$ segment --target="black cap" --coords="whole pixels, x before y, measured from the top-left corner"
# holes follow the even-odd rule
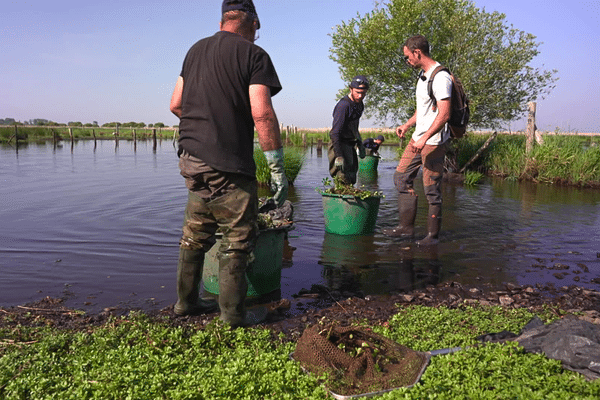
[[[352,80],[349,87],[354,88],[369,89],[369,82],[367,78],[365,76],[361,75],[356,75]]]
[[[381,141],[382,142],[385,140],[383,135],[378,135],[376,139]]]
[[[260,29],[260,22],[254,5],[252,0],[224,0],[222,4],[222,15],[229,11],[239,10],[245,12],[249,14],[255,18],[257,22],[257,29]]]

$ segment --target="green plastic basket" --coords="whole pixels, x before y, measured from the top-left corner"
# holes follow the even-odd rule
[[[261,230],[258,235],[254,252],[254,260],[248,267],[246,276],[248,284],[247,297],[258,297],[272,292],[280,288],[281,284],[281,273],[283,257],[283,249],[286,232],[289,228],[277,228],[271,229]],[[223,237],[219,234],[216,243],[206,255],[204,265],[202,278],[204,290],[213,294],[219,294],[219,268],[218,251]]]
[[[354,235],[373,234],[375,228],[380,202],[380,197],[370,197],[363,199],[354,196],[322,193],[325,227],[326,232],[342,235]]]

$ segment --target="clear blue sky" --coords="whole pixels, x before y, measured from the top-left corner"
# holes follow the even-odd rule
[[[178,120],[168,110],[170,97],[186,52],[194,42],[218,30],[221,0],[116,0],[90,1],[9,0],[3,3],[0,29],[0,118],[10,117],[20,121],[42,118],[65,123],[71,121],[107,123],[113,121],[177,124]],[[557,87],[546,100],[538,101],[537,121],[539,129],[600,133],[600,3],[596,0],[474,0],[478,7],[505,13],[507,22],[519,29],[536,35],[541,53],[531,65],[559,70]],[[329,127],[337,91],[347,84],[340,79],[337,65],[329,59],[330,35],[334,26],[373,9],[373,0],[254,0],[262,27],[257,43],[271,55],[284,88],[273,100],[280,123],[308,128]],[[511,123],[511,129],[523,129],[525,122]],[[370,121],[362,120],[361,127],[378,126]]]

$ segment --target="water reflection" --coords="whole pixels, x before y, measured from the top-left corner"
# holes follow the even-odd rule
[[[339,293],[344,297],[354,294],[387,294],[411,290],[437,284],[441,281],[442,265],[438,257],[438,250],[437,246],[420,249],[405,243],[381,244],[376,241],[374,236],[347,236],[325,233],[319,264],[323,265],[323,275],[331,292]]]

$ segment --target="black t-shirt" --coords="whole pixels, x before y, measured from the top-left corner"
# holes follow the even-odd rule
[[[239,173],[254,177],[256,168],[253,157],[254,122],[252,118],[249,95],[249,85],[254,84],[262,84],[270,87],[272,96],[281,91],[281,85],[270,57],[264,50],[236,34],[220,30],[214,35],[199,41],[191,47],[185,58],[180,76],[183,78],[182,109],[179,140],[180,148],[200,159],[213,168],[221,171]]]

